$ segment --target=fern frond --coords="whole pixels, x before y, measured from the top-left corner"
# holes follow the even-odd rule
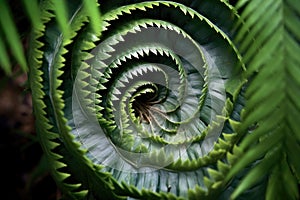
[[[252,183],[261,181],[263,171],[268,179],[268,183],[266,199],[282,198],[299,199],[299,192],[297,188],[300,181],[299,177],[300,171],[299,165],[295,155],[295,151],[299,151],[300,145],[299,132],[296,128],[298,123],[297,118],[300,114],[300,103],[295,100],[300,98],[299,70],[300,62],[298,54],[300,47],[299,29],[296,28],[300,18],[300,3],[295,1],[285,1],[277,0],[260,2],[262,1],[253,0],[246,3],[241,15],[242,22],[239,26],[239,33],[236,38],[240,46],[247,69],[250,82],[246,92],[247,102],[240,126],[239,131],[244,134],[249,132],[249,127],[255,125],[255,130],[244,137],[240,144],[243,153],[243,157],[235,163],[229,175],[230,177],[247,166],[256,161],[258,162],[241,183],[233,195],[233,199],[237,197],[246,189],[251,187]],[[291,190],[284,186],[285,182],[281,180],[284,176],[289,177],[289,187]],[[277,173],[279,169],[284,169],[281,173]],[[284,188],[279,191],[278,187]]]
[[[196,1],[173,2],[169,1],[140,1],[130,4],[126,1],[77,1],[73,3],[67,0],[65,8],[53,0],[43,2],[41,8],[42,26],[37,26],[33,33],[30,75],[32,76],[31,83],[36,109],[37,123],[42,145],[53,166],[52,173],[59,185],[69,198],[82,198],[101,199],[105,194],[107,199],[121,199],[125,197],[151,199],[155,198],[180,199],[202,196],[208,199],[228,194],[222,192],[228,187],[225,177],[229,170],[226,155],[233,147],[239,137],[232,129],[229,120],[239,121],[243,101],[241,91],[245,81],[243,77],[244,67],[236,68],[236,62],[241,64],[241,56],[232,40],[233,34],[233,23],[238,16],[228,3],[216,0],[208,2]],[[211,12],[212,8],[218,11]]]

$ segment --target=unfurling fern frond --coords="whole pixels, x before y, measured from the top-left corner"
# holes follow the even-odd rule
[[[241,134],[249,132],[248,127],[255,127],[254,131],[242,140],[240,147],[242,154],[242,158],[235,163],[230,173],[229,177],[238,172],[252,162],[257,161],[257,165],[250,171],[241,183],[233,195],[235,197],[252,186],[263,178],[267,178],[267,185],[265,199],[271,200],[276,199],[299,199],[300,165],[299,157],[300,147],[300,133],[298,129],[300,110],[299,96],[300,88],[299,75],[300,77],[300,59],[298,55],[300,51],[300,1],[284,1],[280,0],[268,1],[261,1],[253,0],[248,2],[242,1],[237,5],[244,8],[241,18],[241,22],[236,39],[240,46],[247,69],[247,75],[251,81],[246,93],[247,102],[245,110],[242,116],[242,122],[237,129]]]
[[[237,159],[237,154],[227,156],[241,137],[231,129],[240,119],[240,112],[244,104],[243,94],[245,81],[243,77],[244,70],[240,55],[232,41],[234,34],[233,28],[238,17],[230,5],[221,1],[131,1],[100,1],[98,8],[101,23],[95,23],[89,15],[89,10],[95,7],[83,7],[84,3],[80,1],[65,1],[68,12],[68,34],[61,28],[61,22],[55,20],[52,2],[42,1],[41,10],[42,26],[34,31],[30,64],[30,79],[36,118],[36,125],[44,151],[51,162],[54,177],[69,199],[120,199],[124,198],[147,199],[211,199],[220,198],[227,199],[238,183],[239,177],[230,181],[225,179],[233,162]],[[255,191],[260,194],[263,187],[256,187]]]

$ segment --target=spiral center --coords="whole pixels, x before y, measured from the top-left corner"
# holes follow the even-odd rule
[[[135,98],[134,103],[133,101],[133,106],[135,117],[140,119],[141,122],[151,123],[149,122],[152,120],[150,112],[151,106],[155,104],[155,103],[153,100],[153,98],[154,94],[152,93],[145,93],[147,94],[143,94]]]
[[[139,119],[141,123],[142,122],[149,123],[152,121],[153,117],[153,111],[160,111],[156,108],[152,106],[161,102],[161,100],[157,97],[159,96],[158,92],[158,88],[152,86],[150,87],[148,86],[147,88],[143,87],[139,88],[139,89],[133,100],[132,105],[133,110],[135,117]]]

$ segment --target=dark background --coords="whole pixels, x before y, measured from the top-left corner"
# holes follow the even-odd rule
[[[0,78],[0,128],[1,134],[0,138],[1,166],[1,189],[0,193],[1,199],[16,200],[50,200],[58,199],[60,195],[53,180],[48,171],[47,164],[41,155],[43,155],[42,150],[37,140],[37,137],[34,128],[34,119],[32,111],[31,96],[30,92],[27,88],[26,83],[27,79],[26,74],[19,73],[13,77],[8,78],[1,73]]]
[[[11,55],[11,60],[13,71],[13,76],[8,76],[0,69],[0,149],[1,155],[0,170],[0,178],[1,184],[0,195],[0,199],[6,200],[54,200],[60,198],[60,193],[48,170],[46,161],[42,157],[43,153],[41,147],[38,143],[34,125],[34,117],[32,111],[32,107],[31,94],[28,85],[26,73],[22,72]],[[22,41],[25,54],[27,51],[27,47],[30,30],[30,23],[21,0],[7,0],[11,9],[13,17]]]

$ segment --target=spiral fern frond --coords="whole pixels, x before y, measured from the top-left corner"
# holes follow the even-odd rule
[[[150,199],[188,199],[223,197],[229,197],[224,191],[228,186],[225,178],[230,166],[227,155],[239,138],[230,125],[231,121],[238,121],[243,103],[241,90],[245,81],[243,77],[244,68],[236,68],[237,63],[241,63],[241,56],[232,41],[234,23],[238,17],[229,5],[221,1],[202,2],[194,1],[178,2],[162,1],[142,1],[129,4],[124,1],[112,2],[98,2],[102,22],[96,25],[88,15],[89,9],[83,9],[81,0],[75,3],[67,1],[69,32],[61,28],[62,21],[55,20],[53,3],[45,1],[41,6],[42,26],[34,31],[32,40],[31,67],[30,72],[37,124],[40,140],[45,152],[52,164],[52,174],[64,192],[65,196],[71,199],[121,199],[125,198]]]

